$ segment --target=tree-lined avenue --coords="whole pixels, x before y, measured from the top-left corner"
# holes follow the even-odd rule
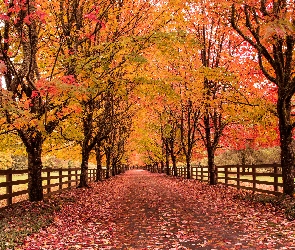
[[[240,193],[235,189],[230,189],[223,186],[212,186],[193,180],[171,177],[161,174],[152,174],[143,170],[131,170],[123,174],[101,183],[93,183],[91,189],[76,189],[60,195],[59,199],[61,210],[55,214],[54,221],[51,225],[28,237],[23,241],[24,245],[15,249],[259,249],[287,249],[295,244],[295,239],[293,231],[294,223],[283,218],[282,214],[273,207],[244,201],[235,198]]]

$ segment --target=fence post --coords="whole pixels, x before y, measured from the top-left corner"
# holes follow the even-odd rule
[[[92,180],[93,182],[95,179],[96,169],[93,169]]]
[[[63,189],[62,188],[62,169],[61,168],[57,171],[59,171],[59,190]]]
[[[69,167],[68,172],[68,188],[72,187],[71,186],[71,170]]]
[[[274,191],[277,192],[278,192],[278,184],[277,186],[278,182],[278,168],[277,164],[274,164],[274,175],[275,173],[274,180]]]
[[[204,178],[203,174],[204,176],[203,169],[203,165],[201,168],[201,181],[203,181],[203,176]]]
[[[225,185],[228,185],[228,167],[226,166],[224,166],[225,174]]]
[[[252,166],[252,172],[253,186],[253,194],[255,192],[256,188],[256,166]]]
[[[237,189],[240,189],[240,166],[239,165],[235,166],[237,167]]]
[[[78,170],[76,168],[75,173],[75,177],[76,185],[78,185]]]
[[[50,169],[47,169],[47,175],[46,173],[47,181],[47,187],[48,185],[47,190],[47,194],[48,196],[51,191],[51,189],[49,185],[51,184],[50,177]]]
[[[10,169],[7,169],[6,180],[7,184],[6,189],[6,194],[10,195],[7,199],[7,203],[8,207],[10,205],[12,205],[12,182],[11,184],[12,180],[12,168],[8,168]]]

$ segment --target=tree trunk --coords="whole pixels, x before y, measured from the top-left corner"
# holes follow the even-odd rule
[[[157,173],[160,173],[159,163],[157,162],[154,163]]]
[[[161,168],[160,172],[161,170],[161,173],[164,173],[164,170],[165,166],[164,161],[162,161],[160,162]]]
[[[42,162],[41,158],[42,150],[42,139],[37,137],[35,137],[34,143],[34,147],[32,148],[27,149],[28,157],[28,188],[29,200],[33,202],[34,201],[39,201],[43,200],[43,196],[42,177],[41,173],[42,169]]]
[[[111,161],[110,157],[111,157],[109,153],[106,152],[105,155],[106,153],[106,179],[109,179],[110,177],[110,173]]]
[[[171,154],[171,158],[173,166],[174,177],[175,175],[177,178],[178,174],[176,163],[176,157],[174,153],[172,151]]]
[[[209,148],[208,150],[207,148],[208,158],[208,164],[209,180],[209,184],[212,185],[216,185],[217,183],[217,170],[216,166],[214,162],[214,152],[215,154],[214,150],[213,150]]]
[[[95,181],[98,182],[98,181],[102,181],[102,161],[101,148],[99,144],[97,144],[95,148],[96,154],[96,160],[97,166],[96,177]]]
[[[166,174],[169,175],[170,175],[169,160],[169,153],[167,148],[165,151],[166,160],[165,158],[166,162],[165,160],[166,170]]]
[[[112,164],[112,176],[116,176],[117,174],[117,168],[116,164]]]
[[[191,172],[190,157],[188,156],[186,156],[186,160],[187,174],[187,179],[191,179]]]
[[[281,100],[279,93],[279,98],[277,107],[278,111],[279,119],[280,143],[281,151],[281,162],[283,182],[283,192],[288,195],[293,195],[294,189],[294,177],[292,172],[294,165],[294,156],[292,146],[292,127],[290,124],[291,105]]]
[[[88,184],[88,168],[89,154],[88,150],[82,148],[82,160],[81,167],[80,182],[78,186],[78,188],[89,187]]]

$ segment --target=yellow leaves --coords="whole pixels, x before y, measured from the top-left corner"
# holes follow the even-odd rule
[[[236,76],[227,71],[223,68],[219,67],[213,67],[215,68],[209,67],[200,67],[199,69],[199,73],[202,77],[207,79],[208,81],[221,82],[227,83],[225,82],[233,83],[236,81],[235,77]]]
[[[265,42],[266,41],[273,43],[276,42],[277,37],[278,38],[284,38],[284,37],[289,35],[293,35],[295,31],[295,26],[291,21],[290,19],[281,17],[283,18],[281,18],[272,20],[266,22],[261,25],[261,36]]]

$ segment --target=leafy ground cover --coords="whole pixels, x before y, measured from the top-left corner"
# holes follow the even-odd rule
[[[2,249],[111,249],[293,249],[295,245],[294,222],[287,219],[284,213],[287,207],[281,207],[282,201],[264,197],[254,197],[233,188],[227,188],[221,185],[211,186],[197,181],[171,177],[161,174],[152,174],[146,171],[138,170],[132,170],[106,181],[98,183],[92,183],[90,189],[76,189],[68,190],[44,202],[30,204],[26,202],[1,213],[1,244]],[[31,222],[25,227],[27,221]],[[19,234],[16,238],[13,234]]]

